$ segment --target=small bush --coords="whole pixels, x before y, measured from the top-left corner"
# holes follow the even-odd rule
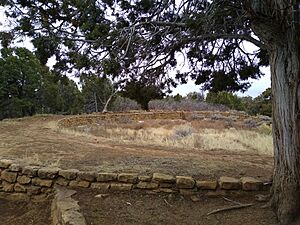
[[[112,111],[116,112],[120,112],[134,110],[140,110],[141,108],[139,104],[135,101],[128,98],[123,97],[119,96],[117,96],[117,97],[113,103],[112,107]]]
[[[194,133],[194,129],[192,127],[183,125],[184,126],[179,126],[174,129],[174,136],[178,138],[184,138],[190,136]]]
[[[245,123],[246,127],[251,128],[256,128],[258,125],[256,121],[250,118],[244,120],[244,125]]]

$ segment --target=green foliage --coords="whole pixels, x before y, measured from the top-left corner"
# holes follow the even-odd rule
[[[214,104],[219,104],[227,106],[231,109],[238,110],[240,110],[241,111],[245,109],[242,100],[238,96],[233,94],[229,92],[221,91],[223,92],[216,92],[218,93],[212,92],[207,93],[206,102]]]
[[[271,88],[267,88],[262,94],[257,97],[253,99],[250,97],[246,97],[242,98],[242,100],[244,103],[245,107],[245,111],[251,115],[258,115],[256,114],[265,115],[271,117],[272,115],[272,103]]]
[[[61,81],[61,77],[57,76],[50,72],[48,68],[42,65],[32,52],[24,48],[1,48],[0,68],[0,119],[15,117],[21,117],[35,114],[36,113],[61,113],[72,114],[82,112],[82,105],[81,94],[74,82],[66,78],[64,83]]]
[[[147,84],[146,82],[133,80],[133,81],[128,82],[122,92],[121,91],[122,96],[135,100],[136,102],[140,104],[143,110],[149,110],[149,102],[154,99],[162,99],[164,95],[160,88],[152,84]]]
[[[68,0],[46,1],[42,0],[30,1],[11,0],[9,1],[1,1],[0,5],[5,7],[7,17],[13,20],[15,27],[10,33],[1,33],[2,44],[8,46],[12,39],[27,35],[32,41],[35,47],[37,56],[44,65],[52,55],[57,59],[57,64],[53,67],[57,71],[71,71],[82,72],[93,71],[100,76],[121,77],[126,79],[133,69],[138,68],[141,72],[137,80],[146,74],[159,81],[164,88],[187,82],[188,78],[192,78],[198,84],[202,84],[205,89],[213,92],[246,90],[250,85],[248,78],[258,79],[262,74],[259,70],[259,66],[268,64],[268,55],[266,50],[259,50],[253,53],[244,52],[242,41],[247,40],[260,47],[260,40],[253,38],[249,16],[254,14],[239,1],[177,1],[143,0],[135,1],[123,0],[119,1],[111,0],[96,1],[92,0],[79,1],[75,0]],[[178,71],[175,79],[168,75],[171,68],[175,68],[178,64],[176,55],[186,51],[186,58],[189,65],[189,71],[184,72]]]

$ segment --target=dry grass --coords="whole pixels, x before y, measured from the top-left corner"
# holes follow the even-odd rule
[[[63,129],[62,132],[77,136],[89,136],[94,135],[112,139],[117,142],[133,143],[139,145],[150,145],[176,147],[185,149],[224,150],[236,153],[256,154],[265,155],[273,155],[272,136],[270,132],[269,133],[270,128],[264,127],[257,130],[250,130],[230,128],[231,129],[220,129],[204,128],[198,124],[193,124],[189,122],[184,123],[176,121],[171,122],[172,126],[166,122],[158,121],[154,122],[152,128],[147,121],[147,123],[140,122],[129,126],[117,126],[117,124],[101,126],[82,127],[76,130]]]

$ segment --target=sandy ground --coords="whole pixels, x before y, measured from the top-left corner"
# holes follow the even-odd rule
[[[63,116],[36,116],[21,119],[5,120],[0,122],[0,157],[19,160],[21,162],[54,166],[62,168],[75,168],[83,170],[93,170],[109,172],[137,172],[141,174],[149,174],[155,172],[161,172],[179,175],[192,175],[196,178],[201,178],[205,177],[210,178],[218,177],[223,175],[240,177],[241,176],[251,176],[260,178],[268,181],[272,173],[273,158],[269,156],[264,156],[242,152],[235,153],[229,152],[224,149],[209,151],[204,150],[182,149],[173,147],[143,146],[132,143],[123,144],[117,143],[112,140],[100,137],[93,136],[77,135],[60,131],[56,129],[56,124],[58,120],[63,118]]]
[[[101,198],[96,197],[99,193],[96,191],[78,191],[74,198],[78,200],[88,225],[100,225],[104,224],[117,225],[163,225],[167,224],[178,225],[252,225],[279,225],[273,213],[268,206],[267,208],[265,203],[255,201],[254,195],[240,196],[234,196],[226,197],[227,201],[223,197],[211,198],[203,196],[199,196],[199,202],[194,202],[189,198],[174,194],[147,194],[138,192],[111,194]],[[236,204],[227,200],[233,200],[243,204],[254,204],[253,206],[246,208],[220,212],[216,214],[206,215],[216,209],[227,208]]]

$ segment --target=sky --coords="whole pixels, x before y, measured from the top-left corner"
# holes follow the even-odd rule
[[[250,80],[251,84],[252,84],[250,88],[244,93],[239,92],[235,94],[242,96],[248,96],[255,97],[259,95],[267,88],[271,86],[270,72],[270,68],[268,67],[263,67],[265,68],[261,68],[262,72],[266,75],[257,80]],[[200,87],[199,85],[195,85],[193,81],[188,81],[188,83],[186,84],[179,85],[175,88],[173,88],[173,90],[172,94],[174,95],[179,94],[183,96],[184,96],[191,92],[200,92]],[[7,26],[4,25],[8,24],[5,21],[4,8],[0,6],[0,30],[7,30]],[[18,47],[25,47],[32,51],[34,49],[32,44],[27,40],[24,41],[17,44]],[[55,62],[53,58],[49,60],[47,65],[51,67]],[[71,76],[70,78],[74,80],[77,84],[79,80],[79,79]],[[250,51],[252,47],[250,46]]]

